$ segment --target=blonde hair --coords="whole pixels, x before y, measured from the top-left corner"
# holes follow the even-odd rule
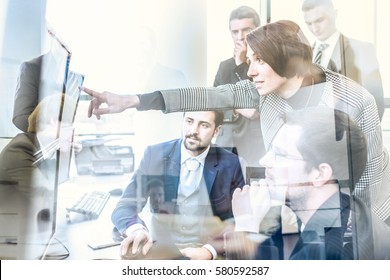
[[[52,120],[59,121],[67,123],[72,123],[74,115],[74,109],[76,105],[74,100],[70,96],[63,94],[53,94],[42,99],[28,118],[28,127],[27,131],[34,133],[44,129],[44,127],[50,124]]]

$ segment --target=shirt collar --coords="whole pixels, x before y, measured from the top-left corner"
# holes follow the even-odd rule
[[[340,36],[340,32],[338,31],[336,31],[329,37],[324,41],[321,41],[317,40],[315,45],[316,47],[316,48],[321,44],[325,43],[329,45],[328,49],[333,49],[337,42]]]
[[[184,141],[182,141],[181,146],[181,164],[183,164],[187,159],[191,158],[195,158],[199,161],[202,166],[204,166],[205,161],[205,157],[206,158],[210,148],[210,145],[208,146],[206,150],[199,155],[195,157],[191,156],[185,147],[184,145]]]

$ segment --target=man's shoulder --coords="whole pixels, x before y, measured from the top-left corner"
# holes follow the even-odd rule
[[[41,69],[42,61],[43,60],[42,56],[39,56],[28,61],[24,61],[20,66],[20,70],[23,72],[24,71],[31,75],[32,74],[39,74]]]
[[[345,42],[356,44],[370,45],[374,45],[373,44],[367,41],[363,41],[359,39],[347,36],[347,35],[341,33],[340,36],[340,37],[344,39]]]
[[[178,139],[174,139],[158,143],[154,144],[148,146],[148,148],[155,149],[159,149],[163,147],[169,147],[174,146],[180,144],[181,140],[180,138],[176,138]]]
[[[154,144],[150,145],[146,148],[146,150],[152,153],[161,153],[165,154],[171,151],[173,148],[178,147],[180,148],[181,139],[177,138],[179,139],[174,139],[167,141]]]
[[[21,64],[28,66],[33,67],[41,67],[43,59],[44,56],[42,55],[31,59],[27,61],[25,61]]]
[[[368,52],[373,52],[375,51],[374,44],[370,42],[364,41],[354,38],[349,37],[345,35],[341,34],[340,36],[343,38],[345,47],[346,46],[350,46],[353,50],[359,51],[364,53],[365,52],[370,51]]]
[[[223,67],[228,67],[228,66],[232,67],[236,67],[235,61],[233,57],[232,57],[230,58],[229,58],[220,62],[220,68]]]
[[[239,159],[237,155],[230,151],[216,144],[212,144],[214,145],[211,145],[209,153],[212,154],[216,154],[221,157],[221,159],[237,160],[238,161]]]

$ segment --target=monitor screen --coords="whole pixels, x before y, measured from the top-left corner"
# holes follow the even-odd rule
[[[57,196],[60,170],[61,142],[67,128],[71,127],[77,105],[70,101],[71,108],[66,108],[66,99],[63,95],[68,76],[71,53],[64,43],[50,30],[47,37],[50,42],[50,50],[42,56],[42,61],[40,83],[40,101],[37,108],[36,123],[40,123],[36,133],[27,133],[18,135],[10,141],[10,145],[20,140],[27,149],[8,149],[15,154],[9,154],[8,158],[14,161],[13,168],[13,174],[19,174],[19,177],[14,176],[14,181],[1,181],[0,196],[0,259],[43,259],[56,229]],[[67,126],[62,124],[64,116],[68,116]],[[72,116],[69,120],[69,111]]]
[[[70,97],[64,100],[64,107],[69,113],[73,115],[72,120],[72,124],[74,121],[78,104],[80,97],[81,91],[79,87],[83,84],[84,79],[85,75],[73,71],[69,71],[65,87],[65,94]],[[70,175],[71,162],[73,153],[73,145],[68,149],[60,151],[59,162],[59,174],[58,183],[60,184],[68,180]],[[72,140],[74,132],[73,128],[68,128],[66,123],[65,126],[61,126],[60,131],[60,135],[68,133],[67,129],[72,129]],[[77,145],[77,143],[74,144]]]

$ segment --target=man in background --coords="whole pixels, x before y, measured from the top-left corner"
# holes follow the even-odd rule
[[[246,166],[258,166],[258,161],[263,155],[265,151],[259,118],[259,113],[254,109],[236,109],[225,111],[224,125],[219,135],[216,140],[216,143],[221,146],[235,151],[240,157],[243,162],[243,172]],[[252,30],[260,25],[260,19],[258,14],[253,8],[246,6],[240,6],[231,12],[229,20],[229,28],[234,46],[233,57],[221,62],[215,77],[214,86],[226,84],[234,84],[242,80],[250,79],[247,74],[249,67],[247,60],[247,52],[246,35]]]
[[[384,95],[379,66],[376,56],[374,47],[371,43],[359,41],[348,37],[341,33],[336,26],[336,21],[337,13],[331,0],[305,0],[302,5],[304,19],[309,29],[316,38],[313,48],[313,62],[314,62],[332,70],[331,64],[335,66],[337,71],[357,82],[369,91],[375,98],[379,116],[382,121],[384,110]]]

